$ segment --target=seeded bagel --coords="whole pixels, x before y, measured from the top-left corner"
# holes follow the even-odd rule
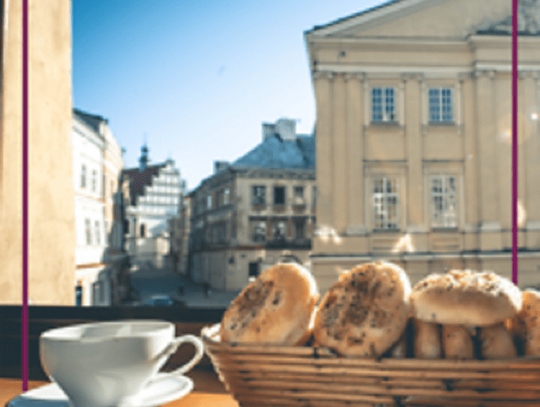
[[[453,270],[445,274],[432,274],[414,286],[410,298],[413,308],[415,317],[429,322],[436,322],[442,324],[476,326],[490,326],[503,322],[521,310],[522,302],[521,291],[511,281],[492,272],[477,272],[469,270]]]
[[[316,282],[310,272],[300,265],[289,263],[275,265],[265,270],[252,282],[233,300],[223,316],[220,328],[220,337],[223,342],[267,343],[289,345],[302,345],[310,338],[312,317],[316,303],[319,298]]]
[[[523,348],[524,354],[528,356],[535,356],[540,355],[540,292],[533,289],[527,289],[522,293],[523,305],[521,311],[510,320],[506,321],[506,325],[517,344],[519,349]]]
[[[322,300],[315,318],[314,329],[314,337],[316,346],[324,346],[334,350],[341,355],[353,355],[371,357],[379,357],[398,341],[406,328],[410,311],[408,298],[411,288],[409,280],[403,269],[394,264],[385,262],[364,264],[342,274],[337,282],[333,284]]]

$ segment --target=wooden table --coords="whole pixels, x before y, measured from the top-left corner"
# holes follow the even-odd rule
[[[194,382],[194,391],[181,399],[167,404],[162,407],[203,407],[207,406],[222,407],[239,407],[237,403],[230,394],[226,393],[220,382],[216,382],[214,373],[203,371],[194,371],[187,374]],[[4,407],[9,401],[22,393],[22,379],[0,378],[0,407]],[[28,388],[30,390],[47,384],[49,382],[39,381],[29,381]]]

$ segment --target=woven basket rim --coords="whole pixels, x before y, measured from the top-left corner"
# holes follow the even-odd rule
[[[532,356],[520,356],[512,359],[482,360],[423,359],[411,358],[369,358],[358,356],[342,356],[325,347],[299,346],[275,344],[266,344],[235,342],[221,342],[219,339],[219,333],[220,323],[202,329],[201,333],[201,337],[206,346],[210,351],[215,350],[223,352],[240,353],[275,354],[287,354],[307,357],[312,356],[314,360],[321,358],[349,361],[354,363],[354,360],[363,365],[370,364],[381,366],[382,365],[407,365],[416,364],[420,367],[425,367],[431,365],[437,366],[437,368],[459,369],[468,368],[482,370],[491,368],[514,365],[537,365],[540,373],[540,355]]]

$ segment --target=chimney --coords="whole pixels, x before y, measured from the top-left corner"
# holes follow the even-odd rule
[[[230,166],[228,165],[230,165],[228,161],[214,161],[214,174],[216,174],[224,170]]]
[[[263,137],[262,141],[265,141],[267,138],[272,136],[276,134],[276,129],[274,124],[267,123],[263,123],[262,126],[262,133]]]
[[[281,118],[277,120],[275,125],[276,131],[280,136],[282,140],[292,141],[296,140],[296,120],[292,119]]]

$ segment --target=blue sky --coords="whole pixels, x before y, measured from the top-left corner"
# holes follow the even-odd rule
[[[147,140],[152,162],[161,162],[169,157],[174,158],[190,190],[211,174],[214,160],[235,160],[261,141],[261,124],[285,117],[296,119],[298,133],[312,133],[315,117],[315,106],[303,33],[316,25],[324,24],[382,3],[378,0],[276,0],[272,1],[164,0],[72,0],[73,18],[73,106],[106,117],[115,137],[126,151],[124,158],[126,167],[136,166],[142,144]]]

